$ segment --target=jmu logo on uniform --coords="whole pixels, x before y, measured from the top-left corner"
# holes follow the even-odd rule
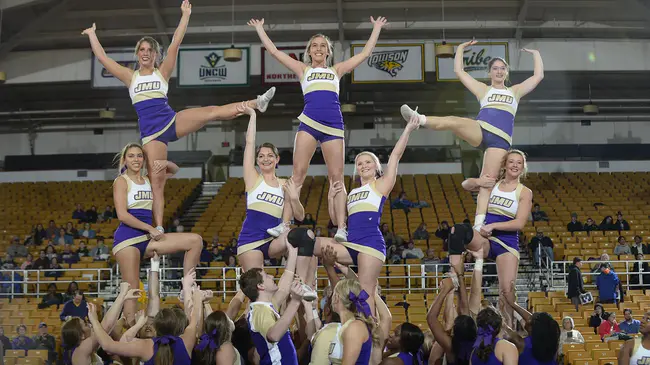
[[[134,199],[137,200],[151,200],[153,199],[152,192],[150,191],[139,191],[134,195]]]
[[[498,196],[495,195],[490,198],[490,204],[492,204],[507,208],[509,208],[514,204],[513,200]]]
[[[256,196],[258,200],[266,202],[272,204],[280,206],[282,206],[284,201],[284,198],[280,196],[271,193],[265,192],[260,193]]]
[[[134,93],[137,93],[146,91],[157,90],[161,88],[161,82],[159,81],[150,81],[148,82],[143,82],[138,84],[134,90]]]
[[[306,81],[319,80],[333,80],[335,79],[335,75],[333,73],[325,72],[313,72],[307,77]]]
[[[637,365],[650,365],[650,357],[643,357],[637,361],[636,364]]]
[[[362,191],[348,196],[348,203],[353,203],[357,201],[364,200],[369,197],[369,192],[367,191]]]
[[[508,95],[498,94],[495,93],[490,96],[487,100],[489,102],[497,102],[501,103],[512,104],[514,100],[513,96]]]

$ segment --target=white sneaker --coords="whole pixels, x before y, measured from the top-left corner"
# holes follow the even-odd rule
[[[306,301],[311,302],[317,299],[318,296],[316,291],[314,290],[306,284],[303,283],[302,286],[303,290],[302,299]]]
[[[165,232],[164,228],[161,226],[157,226],[156,229],[160,232],[164,234]]]
[[[262,95],[258,95],[256,100],[257,104],[257,108],[261,113],[265,112],[275,94],[276,88],[272,87]]]
[[[287,225],[283,222],[278,225],[272,228],[267,229],[266,232],[272,236],[274,237],[278,237],[288,229]]]
[[[401,106],[400,110],[402,117],[406,120],[404,121],[409,122],[411,118],[415,115],[419,118],[420,126],[424,126],[426,123],[426,117],[423,115],[417,112],[418,107],[414,110],[409,107],[409,106],[405,104]]]
[[[338,228],[334,238],[337,242],[346,242],[347,240],[348,233],[346,229],[344,228]]]

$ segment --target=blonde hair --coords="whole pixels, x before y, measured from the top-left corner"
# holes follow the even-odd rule
[[[153,38],[149,36],[144,36],[137,42],[134,51],[134,55],[137,61],[137,58],[138,52],[143,42],[146,42],[150,44],[153,50],[156,54],[154,61],[155,68],[159,66],[159,60],[162,55],[161,50],[160,44]]]
[[[309,50],[312,42],[315,38],[322,37],[326,41],[328,48],[328,54],[326,58],[326,66],[331,66],[333,62],[333,45],[329,37],[323,34],[319,33],[312,36],[309,40],[305,48],[303,55],[303,63],[307,64],[307,65],[311,66],[312,62],[312,58],[309,54]]]
[[[375,175],[377,179],[383,175],[383,171],[381,163],[378,157],[373,153],[369,151],[362,151],[356,155],[354,160],[355,166],[353,172],[353,179],[355,179],[357,170],[356,164],[359,157],[363,155],[367,155],[368,156],[375,162],[376,166],[376,173]]]
[[[117,163],[118,167],[118,175],[122,175],[126,172],[126,168],[125,163],[127,151],[131,148],[138,148],[142,151],[144,158],[144,165],[140,172],[143,176],[146,164],[146,154],[143,148],[143,146],[138,143],[132,142],[123,147],[119,153],[115,155],[114,159],[114,163]]]
[[[334,290],[342,304],[346,309],[353,313],[355,319],[359,320],[365,323],[370,332],[370,335],[374,346],[380,346],[380,329],[373,317],[366,316],[365,314],[358,312],[355,304],[349,299],[350,293],[354,293],[358,297],[362,290],[359,281],[351,279],[345,279],[338,282],[335,287]]]
[[[500,171],[500,175],[498,180],[505,178],[505,173],[508,156],[512,154],[516,154],[521,156],[523,160],[523,170],[519,177],[520,180],[525,179],[528,169],[527,160],[526,156],[524,152],[518,149],[510,149],[506,155],[502,163],[502,166]]]

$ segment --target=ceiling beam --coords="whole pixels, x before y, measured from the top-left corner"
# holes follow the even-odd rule
[[[149,0],[149,3],[154,20],[157,29],[161,34],[164,52],[168,49],[170,42],[169,36],[165,31],[167,27],[161,14],[160,8],[158,0]]]
[[[523,32],[523,28],[528,11],[529,5],[529,0],[521,0],[521,7],[520,7],[517,19],[517,29],[515,33],[515,37],[518,45],[522,37]]]
[[[339,42],[344,43],[345,41],[345,36],[343,18],[343,0],[337,0],[337,14]]]
[[[60,17],[61,14],[66,11],[72,1],[73,0],[62,0],[57,4],[30,22],[25,26],[16,34],[13,36],[6,42],[0,45],[0,60],[6,57],[10,52],[24,41],[35,34],[37,34],[39,30],[48,24],[52,19]]]
[[[40,3],[44,3],[53,0],[0,0],[0,9],[5,10],[12,8],[22,7],[27,6],[32,6]]]

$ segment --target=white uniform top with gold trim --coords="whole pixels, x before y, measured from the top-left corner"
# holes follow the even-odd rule
[[[307,67],[301,79],[301,86],[304,97],[304,108],[302,114],[297,118],[303,123],[312,128],[325,134],[342,137],[344,128],[339,99],[340,80],[336,72],[333,67],[322,68],[320,67],[315,68]]]
[[[149,180],[147,177],[143,177],[144,181],[144,184],[138,184],[131,180],[125,173],[121,176],[126,180],[128,184],[127,201],[127,209],[141,209],[152,210],[153,198],[151,185]]]
[[[512,90],[511,88],[500,89],[496,88],[490,86],[486,93],[480,101],[480,105],[481,109],[486,108],[490,108],[503,110],[515,116],[518,108],[518,98]]]
[[[327,323],[317,332],[312,336],[311,343],[311,350],[310,365],[330,365],[329,354],[333,349],[334,343],[332,342],[340,330],[342,324],[338,323]]]
[[[630,358],[629,365],[650,365],[650,350],[645,348],[643,345],[641,336],[634,339],[634,344],[632,356]]]
[[[330,345],[328,357],[332,365],[338,365],[342,364],[343,350],[343,333],[355,319],[349,319],[348,321],[338,327]],[[370,336],[362,345],[356,364],[362,364],[367,365],[370,359],[372,348],[372,337]]]
[[[147,177],[143,177],[145,183],[141,184],[135,183],[128,175],[122,174],[118,179],[123,178],[127,183],[127,212],[139,220],[147,224],[152,225],[153,221],[152,211],[153,199],[152,191],[150,182]],[[112,251],[115,254],[124,248],[149,240],[148,236],[148,232],[132,227],[120,222],[120,223],[114,234],[114,245]]]
[[[273,239],[265,230],[272,228],[281,223],[284,204],[284,193],[282,187],[283,180],[278,179],[278,187],[271,186],[265,182],[263,176],[259,175],[254,187],[246,193],[246,215],[238,240],[238,255],[250,250],[256,248]]]
[[[348,195],[347,201],[348,221],[347,227],[348,233],[348,242],[341,243],[345,246],[356,251],[373,256],[385,262],[386,247],[384,239],[379,227],[381,217],[386,197],[381,194],[376,188],[376,180],[352,190]]]
[[[504,149],[508,149],[512,144],[512,137],[514,129],[514,121],[518,106],[519,97],[515,94],[511,88],[498,89],[490,86],[484,96],[479,100],[481,108],[477,117],[477,121],[484,130],[500,138],[494,139],[484,133],[482,143],[484,147],[494,147]],[[502,143],[499,139],[503,139],[507,144]]]
[[[507,192],[501,191],[499,188],[503,179],[495,184],[491,192],[485,222],[485,224],[499,223],[511,221],[515,219],[518,211],[521,192],[525,186],[520,182],[513,191]],[[518,247],[519,243],[518,236],[518,231],[509,231],[493,230],[489,240],[498,244],[517,257],[519,257]],[[491,251],[490,256],[493,256]]]
[[[167,82],[158,69],[155,69],[151,75],[141,75],[139,70],[135,70],[129,87],[129,93],[133,104],[146,100],[155,99],[167,99],[168,88],[168,84]]]

